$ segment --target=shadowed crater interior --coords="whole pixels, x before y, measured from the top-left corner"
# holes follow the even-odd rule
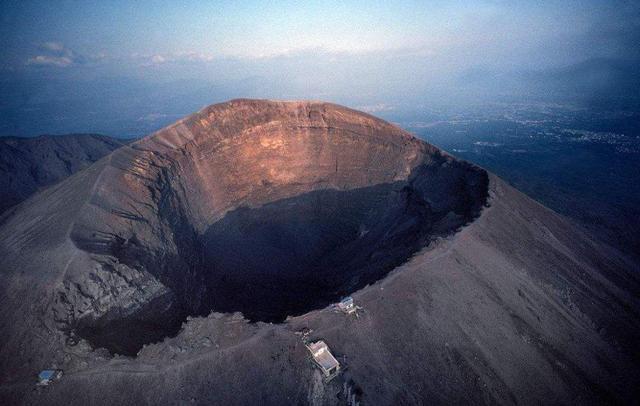
[[[484,201],[484,185],[480,177],[468,185],[468,178],[452,179],[451,185],[433,175],[429,182],[423,179],[385,184],[345,191],[321,190],[274,202],[255,209],[243,207],[234,210],[208,228],[203,237],[203,271],[210,298],[205,304],[205,311],[212,309],[225,312],[240,311],[251,320],[280,322],[290,315],[297,315],[325,306],[354,291],[383,277],[387,272],[403,263],[415,252],[427,244],[430,238],[447,234],[472,219]],[[423,168],[422,175],[426,175],[427,168]]]
[[[418,167],[409,180],[344,191],[328,189],[315,191],[269,203],[257,208],[240,207],[229,212],[194,240],[188,252],[197,258],[188,280],[199,285],[197,289],[184,285],[185,280],[171,282],[184,296],[176,295],[171,302],[160,299],[150,307],[154,309],[164,308],[163,312],[142,312],[107,322],[76,326],[76,333],[98,347],[104,347],[115,353],[135,355],[142,345],[176,334],[187,315],[208,315],[211,311],[226,312],[242,312],[250,321],[281,322],[290,317],[323,307],[381,278],[427,244],[432,238],[449,234],[475,217],[486,201],[487,179],[485,172],[464,163],[454,165]],[[189,292],[202,291],[200,302],[194,302]]]

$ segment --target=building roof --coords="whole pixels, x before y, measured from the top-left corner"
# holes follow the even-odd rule
[[[54,378],[56,374],[56,370],[44,370],[39,373],[38,378],[41,380],[50,380]]]
[[[325,370],[330,370],[339,367],[339,363],[331,353],[328,347],[324,341],[319,341],[315,343],[311,343],[308,347],[310,351],[311,351],[315,361]]]
[[[344,298],[340,301],[340,304],[344,306],[348,306],[353,305],[353,298],[349,296]]]

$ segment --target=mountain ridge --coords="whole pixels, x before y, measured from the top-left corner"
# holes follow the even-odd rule
[[[0,188],[3,192],[0,198],[0,214],[18,204],[40,190],[52,185],[78,171],[87,167],[102,157],[131,141],[109,137],[98,134],[67,134],[65,135],[42,135],[30,138],[7,136],[0,138]]]

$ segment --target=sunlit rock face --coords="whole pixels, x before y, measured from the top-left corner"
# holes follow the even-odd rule
[[[421,163],[427,155],[435,153],[435,149],[421,142],[394,126],[368,115],[331,104],[307,102],[277,102],[240,100],[212,106],[161,131],[139,143],[137,148],[156,151],[170,157],[190,177],[183,182],[191,188],[189,200],[201,228],[209,225],[227,211],[241,205],[262,204],[313,190],[332,188],[341,190],[364,187],[406,179],[413,168]]]
[[[82,179],[70,179],[67,183],[80,182],[87,193],[74,212],[67,232],[75,250],[68,262],[54,308],[58,323],[72,337],[83,337],[95,346],[126,354],[135,354],[141,346],[177,332],[186,315],[205,315],[211,311],[242,312],[249,320],[278,322],[323,306],[381,278],[427,244],[433,238],[451,233],[474,218],[486,202],[488,177],[483,170],[446,155],[395,126],[368,115],[336,105],[317,102],[286,102],[237,100],[207,108],[108,156],[84,173]]]

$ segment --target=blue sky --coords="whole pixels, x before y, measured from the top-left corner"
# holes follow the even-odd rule
[[[446,97],[501,94],[519,88],[518,75],[564,68],[595,59],[640,60],[640,6],[634,1],[351,1],[324,1],[319,2],[267,1],[218,2],[126,1],[3,1],[0,5],[0,83],[5,93],[22,97],[21,105],[49,103],[65,106],[65,100],[76,100],[87,95],[108,97],[117,87],[120,96],[149,97],[154,84],[162,84],[173,91],[182,87],[167,84],[183,83],[184,96],[163,93],[162,97],[183,97],[184,110],[207,100],[206,94],[198,98],[188,92],[204,92],[196,84],[213,87],[211,101],[226,97],[256,97],[326,99],[358,105],[389,103],[405,98],[418,101],[422,97],[440,100]],[[21,128],[17,104],[0,113],[0,134]],[[182,114],[178,111],[159,114]]]
[[[532,65],[566,64],[590,56],[609,56],[620,51],[619,37],[637,30],[638,7],[631,2],[613,1],[551,1],[531,2],[517,1],[467,1],[463,2],[375,1],[268,2],[246,1],[241,2],[99,1],[19,1],[2,3],[2,43],[5,54],[4,63],[14,67],[31,62],[45,64],[69,65],[68,61],[47,53],[46,44],[58,44],[86,61],[145,63],[163,63],[180,59],[208,62],[216,58],[266,58],[312,50],[350,54],[393,51],[420,52],[431,57],[454,52],[476,58],[478,64],[496,63],[494,57],[506,58],[508,62]]]

